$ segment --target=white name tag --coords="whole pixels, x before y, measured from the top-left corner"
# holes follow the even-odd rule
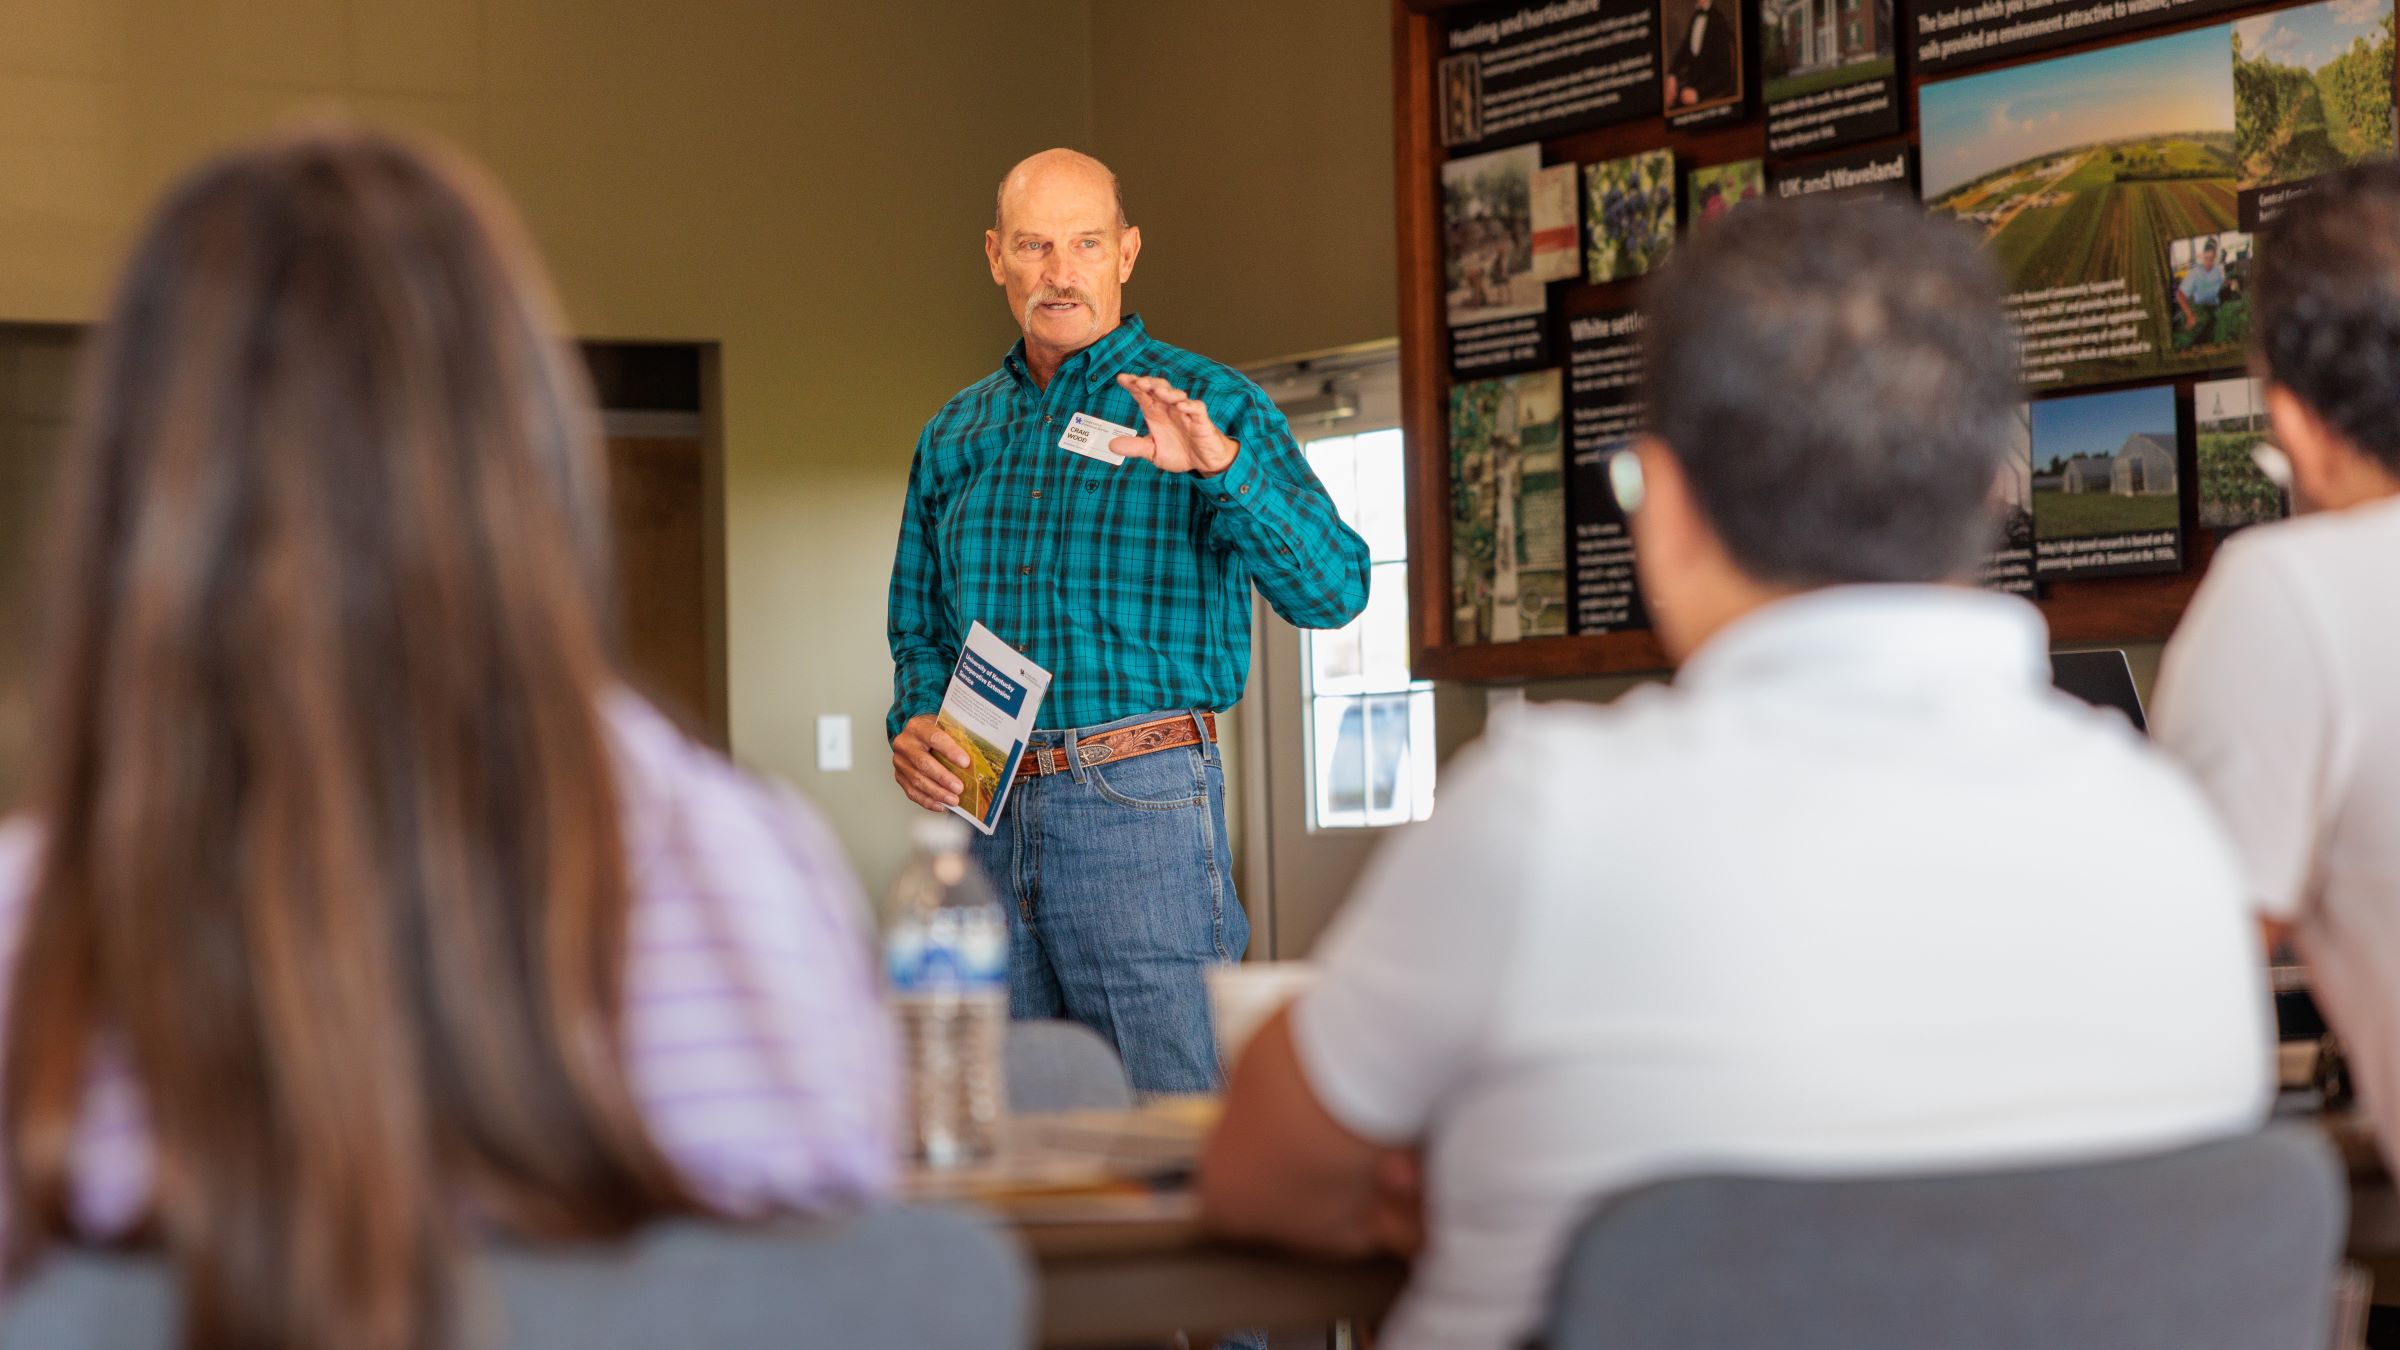
[[[1118,437],[1132,438],[1139,434],[1131,428],[1112,423],[1078,411],[1073,416],[1059,443],[1060,448],[1113,465],[1122,465],[1126,458],[1110,449],[1111,442]]]

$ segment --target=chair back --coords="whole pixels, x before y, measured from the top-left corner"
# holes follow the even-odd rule
[[[1012,1021],[1004,1039],[1004,1071],[1009,1110],[1015,1114],[1036,1114],[1080,1110],[1118,1110],[1130,1108],[1136,1099],[1124,1064],[1107,1038],[1079,1023],[1061,1020]]]
[[[789,1350],[799,1346],[910,1350],[937,1347],[1019,1350],[1031,1343],[1033,1286],[1019,1250],[985,1220],[958,1211],[893,1207],[838,1221],[747,1226],[695,1221],[656,1224],[624,1243],[586,1247],[497,1246],[478,1260],[458,1350]],[[0,1308],[0,1350],[176,1350],[182,1338],[171,1273],[158,1256],[77,1251],[53,1258]]]
[[[2316,1129],[2289,1124],[2244,1137],[2119,1161],[2010,1172],[1829,1180],[1704,1176],[1655,1183],[1609,1199],[1572,1239],[1545,1331],[1551,1350],[1925,1350],[2320,1350],[2327,1344],[2348,1202],[2345,1173]]]

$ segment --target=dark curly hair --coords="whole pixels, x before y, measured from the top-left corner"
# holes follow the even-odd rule
[[[2004,313],[2001,276],[1966,228],[1895,200],[1804,198],[1742,207],[1680,246],[1644,291],[1647,413],[1650,429],[1672,448],[1707,519],[1738,565],[1757,580],[1796,586],[1948,580],[1970,573],[1998,539],[1992,488],[2017,426],[2022,399],[2016,331]]]
[[[2400,473],[2400,162],[2379,158],[2325,177],[2260,233],[2254,266],[2253,319],[2255,349],[2266,379],[2287,389],[2350,443],[2391,472]]]

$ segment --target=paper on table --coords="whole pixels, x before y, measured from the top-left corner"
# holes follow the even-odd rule
[[[958,1198],[989,1200],[1015,1196],[1135,1193],[1190,1177],[1214,1115],[1213,1108],[1199,1109],[1177,1102],[1168,1106],[1125,1111],[1091,1111],[1012,1116],[1004,1123],[1001,1152],[988,1162],[958,1169],[910,1171],[903,1184],[904,1193],[919,1199]]]

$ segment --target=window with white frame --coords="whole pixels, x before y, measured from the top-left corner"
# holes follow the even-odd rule
[[[1344,629],[1301,634],[1311,830],[1388,826],[1425,819],[1432,811],[1435,776],[1434,706],[1431,683],[1412,679],[1409,664],[1409,602],[1407,590],[1406,478],[1400,430],[1390,427],[1303,439],[1304,452],[1344,518],[1367,542],[1371,565],[1370,599],[1365,610]]]

